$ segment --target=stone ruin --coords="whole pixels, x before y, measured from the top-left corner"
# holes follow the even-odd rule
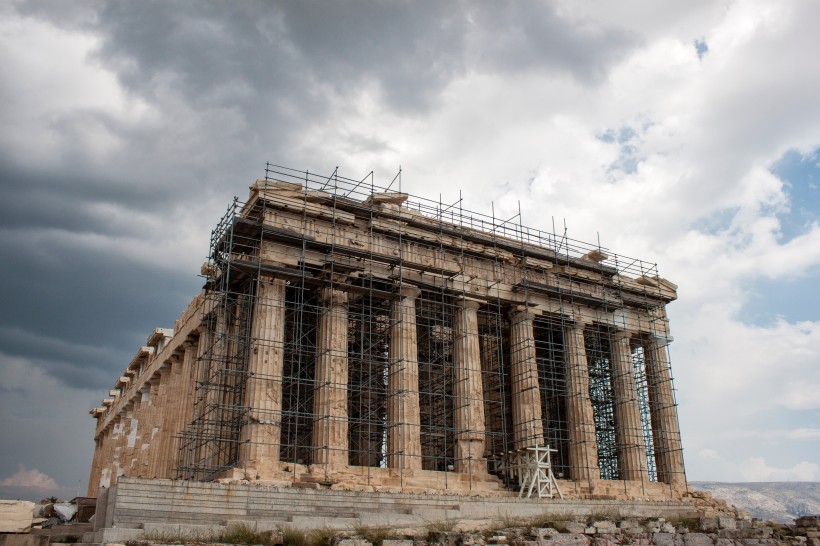
[[[568,498],[680,499],[687,489],[668,349],[671,338],[665,306],[676,298],[676,286],[658,275],[656,265],[521,224],[520,216],[504,220],[463,210],[460,202],[447,205],[334,175],[329,178],[268,166],[265,179],[252,184],[247,202],[234,202],[212,233],[209,261],[203,266],[204,287],[170,329],[157,328],[128,364],[101,406],[90,411],[97,421],[89,497],[125,476],[195,480],[242,480],[284,486],[314,485],[334,489],[564,497]]]

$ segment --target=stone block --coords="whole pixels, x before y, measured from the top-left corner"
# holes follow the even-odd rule
[[[621,520],[617,525],[620,530],[625,531],[642,530],[642,526],[638,521],[634,520]]]
[[[49,546],[49,537],[45,535],[17,534],[0,534],[0,546]]]
[[[354,537],[352,538],[338,538],[333,541],[333,546],[372,546],[372,543],[362,538]]]
[[[94,541],[96,543],[104,544],[119,543],[124,543],[130,540],[136,540],[142,538],[144,530],[140,529],[118,528],[105,528],[95,532]]]
[[[730,517],[718,517],[718,524],[720,529],[733,530],[737,529],[737,519]]]
[[[617,536],[609,534],[605,535],[597,535],[594,539],[594,546],[619,546],[620,542]]]
[[[29,531],[31,527],[33,518],[34,503],[29,501],[9,500],[0,500],[0,533],[25,533]]]
[[[713,546],[713,541],[712,537],[706,534],[702,533],[689,533],[682,537],[684,546]]]
[[[564,529],[566,533],[579,534],[583,534],[586,526],[582,523],[569,521],[563,524]]]
[[[561,534],[553,538],[551,542],[552,546],[590,546],[591,540],[589,537],[582,534],[577,534],[574,533],[570,534]]]
[[[532,529],[532,533],[537,540],[545,540],[550,539],[560,534],[556,529],[549,527],[547,528],[536,528]]]
[[[652,539],[652,543],[656,546],[675,546],[676,537],[675,533],[662,533],[658,532],[653,534]]]
[[[602,534],[613,534],[617,532],[617,527],[615,523],[611,521],[595,521],[592,526],[596,529],[597,533]]]
[[[715,532],[719,530],[719,517],[704,517],[700,519],[700,529],[705,532]]]
[[[386,539],[382,541],[382,546],[413,546],[413,541],[408,539],[396,540],[398,539]]]

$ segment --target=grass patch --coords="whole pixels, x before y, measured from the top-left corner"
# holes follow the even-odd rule
[[[204,543],[215,541],[220,533],[212,532],[200,532],[190,531],[186,532],[178,531],[155,531],[146,533],[143,535],[142,539],[138,540],[127,541],[125,546],[147,546],[151,544],[182,544],[196,542]]]
[[[331,546],[332,540],[338,533],[335,529],[325,528],[306,530],[285,526],[276,531],[257,531],[245,524],[234,524],[223,530],[214,532],[158,532],[146,533],[142,540],[127,541],[126,546],[150,546],[157,544],[218,543],[236,545],[275,546],[280,543],[286,546]]]
[[[309,546],[309,539],[306,531],[288,526],[281,527],[282,535],[282,543],[286,546]]]
[[[618,522],[621,518],[620,510],[614,509],[604,509],[595,511],[590,513],[586,520],[589,525],[596,521],[610,521],[614,523]]]
[[[566,531],[564,523],[578,521],[578,517],[566,512],[560,511],[551,511],[531,516],[515,516],[507,514],[499,518],[494,525],[486,530],[489,532],[512,528],[522,528],[528,531],[539,528],[553,528],[559,531]]]
[[[700,519],[695,517],[685,517],[673,516],[668,519],[668,522],[677,528],[682,527],[686,528],[691,532],[696,532],[700,531]]]
[[[436,542],[436,538],[439,533],[449,533],[454,531],[459,521],[456,520],[445,519],[447,520],[442,520],[430,522],[425,525],[425,528],[427,532],[426,537],[428,542]]]
[[[219,543],[232,544],[236,545],[241,544],[273,546],[271,533],[258,532],[245,524],[234,524],[229,526],[223,531],[217,534]]]
[[[359,523],[353,526],[353,532],[358,536],[370,542],[375,546],[382,546],[383,541],[385,540],[397,538],[397,536],[390,527],[375,527]]]

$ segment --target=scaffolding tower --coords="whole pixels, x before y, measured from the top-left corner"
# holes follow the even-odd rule
[[[669,481],[671,468],[661,468],[668,450],[681,450],[679,440],[660,437],[658,423],[676,414],[674,398],[659,395],[661,388],[673,393],[667,350],[670,339],[664,305],[669,299],[654,263],[620,256],[602,247],[523,225],[520,214],[506,219],[462,209],[462,199],[450,204],[401,193],[401,172],[386,188],[375,185],[372,173],[360,180],[316,174],[269,164],[257,186],[265,196],[245,203],[235,199],[212,232],[208,263],[204,267],[206,308],[197,359],[193,419],[180,435],[176,477],[208,481],[244,464],[243,460],[262,447],[275,449],[279,460],[296,466],[320,465],[339,455],[348,465],[368,469],[387,468],[400,453],[391,451],[391,397],[397,396],[390,379],[407,355],[397,357],[390,333],[400,323],[414,322],[417,348],[420,453],[422,470],[452,473],[467,459],[486,460],[487,470],[509,481],[501,471],[510,455],[522,449],[515,438],[513,391],[525,379],[511,364],[519,350],[535,358],[537,396],[533,397],[539,437],[523,448],[548,445],[552,480],[623,479],[627,444],[639,436],[646,482]],[[480,404],[470,406],[455,359],[459,348],[461,300],[478,299],[476,315],[480,358]],[[596,450],[584,463],[574,460],[570,407],[580,395],[591,400]],[[483,407],[484,439],[479,453],[459,448],[462,418],[474,407]],[[523,303],[524,320],[531,320],[533,336],[526,347],[512,347],[510,308]],[[321,336],[345,336],[332,342],[334,347],[345,347],[346,384],[333,385],[324,372],[342,362]],[[322,453],[315,436],[346,434],[348,449],[346,454]],[[413,317],[396,312],[401,288],[408,283],[419,289]],[[640,431],[632,435],[622,433],[618,421],[626,418],[622,406],[637,401]],[[267,375],[253,370],[252,361],[281,353],[282,374]],[[316,410],[322,405],[346,404],[346,423],[323,422],[329,413]],[[589,316],[580,341],[567,336],[580,308]],[[280,204],[275,193],[264,193],[265,184],[297,183]],[[640,334],[622,340],[623,327],[641,316]],[[270,336],[260,317],[282,324],[281,335]],[[365,234],[367,243],[343,235],[352,229]],[[276,404],[251,403],[260,391]],[[287,204],[296,198],[303,204],[289,212]],[[275,288],[261,281],[271,276],[279,280]],[[530,300],[549,301],[549,306],[529,306]],[[248,435],[255,426],[273,433]],[[572,387],[578,376],[584,379],[580,389]]]

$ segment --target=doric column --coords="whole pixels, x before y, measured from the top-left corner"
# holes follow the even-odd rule
[[[133,448],[134,452],[130,469],[126,474],[130,476],[148,477],[150,456],[153,450],[153,443],[156,409],[159,397],[159,390],[162,374],[161,372],[152,376],[143,387],[143,397],[139,406],[139,412],[134,412],[137,422],[135,443]]]
[[[418,355],[415,299],[420,295],[420,290],[412,286],[402,286],[399,290],[399,296],[391,303],[388,358],[388,467],[393,468],[420,470],[422,466],[420,432],[420,417],[418,377]]]
[[[629,334],[619,331],[610,335],[613,363],[613,384],[620,466],[620,478],[626,480],[644,480],[648,478],[645,446],[632,359],[631,354]]]
[[[514,442],[516,450],[537,445],[544,445],[541,402],[533,329],[533,319],[537,312],[533,309],[519,306],[510,313],[510,360]]]
[[[680,434],[670,368],[666,348],[666,339],[653,336],[647,340],[645,347],[646,371],[656,462],[659,481],[673,485],[682,485],[686,483]]]
[[[156,397],[152,400],[153,404],[150,435],[150,445],[146,477],[164,477],[165,460],[168,452],[168,445],[171,441],[171,427],[173,420],[169,413],[172,407],[171,393],[176,394],[174,390],[174,378],[173,369],[179,365],[175,362],[164,362],[158,373],[158,381]]]
[[[474,474],[486,474],[487,469],[485,455],[485,428],[483,392],[477,311],[480,305],[477,301],[461,299],[456,302],[454,322],[455,410],[454,420],[456,441],[456,453],[455,468],[456,472]]]
[[[92,461],[91,470],[88,483],[87,494],[88,497],[96,497],[99,487],[101,468],[103,463],[104,435],[104,430],[95,437],[95,447]]]
[[[348,340],[347,336],[348,316],[348,297],[345,292],[329,287],[324,287],[321,292],[323,307],[318,322],[315,381],[313,441],[313,464],[325,464],[330,468],[342,468],[348,465],[348,410],[347,393],[348,371]]]
[[[102,462],[99,471],[98,488],[103,487],[108,488],[111,483],[111,478],[114,459],[115,447],[116,441],[114,437],[118,418],[114,417],[111,421],[107,428],[103,432],[104,437]]]
[[[140,421],[143,420],[143,406],[147,405],[148,395],[148,385],[143,385],[136,391],[130,408],[125,407],[126,417],[124,420],[123,433],[120,444],[121,448],[119,452],[119,468],[117,473],[112,476],[112,482],[113,484],[120,475],[132,476],[136,475],[135,469],[138,457]]]
[[[172,432],[173,439],[169,446],[166,473],[168,477],[175,478],[178,474],[176,469],[181,460],[180,448],[184,445],[184,440],[181,436],[187,429],[193,418],[193,407],[196,390],[196,366],[200,343],[204,335],[200,335],[200,339],[190,338],[183,343],[182,347],[184,352],[178,365],[178,399],[174,409],[174,428]]]
[[[569,426],[571,479],[578,481],[601,478],[598,464],[597,445],[592,405],[589,394],[589,374],[584,339],[584,324],[579,322],[570,322],[564,334],[567,357],[567,409]]]
[[[184,353],[190,342],[186,341],[181,344],[181,352],[178,348],[168,361],[169,368],[167,372],[167,385],[165,389],[162,424],[162,439],[155,464],[154,475],[161,478],[173,478],[176,464],[178,448],[177,436],[184,426],[179,420],[179,409],[185,396],[185,390],[182,378],[182,370],[185,361]]]
[[[240,460],[249,473],[271,471],[273,463],[279,461],[281,437],[282,381],[284,350],[285,281],[277,279],[260,278],[257,284],[253,314],[252,334],[246,390],[246,403],[248,413],[243,432]]]

